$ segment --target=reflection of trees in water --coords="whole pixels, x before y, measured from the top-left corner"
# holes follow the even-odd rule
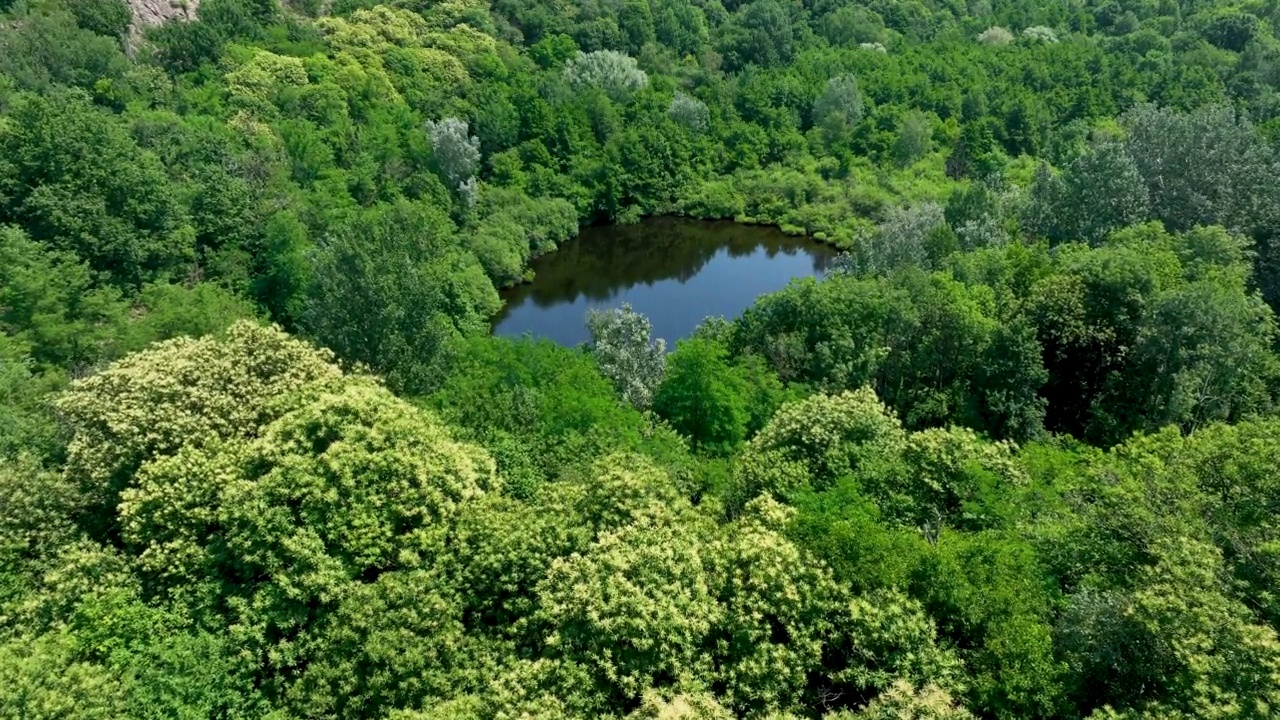
[[[835,256],[832,250],[811,240],[789,236],[774,228],[744,225],[731,222],[711,222],[674,218],[654,218],[635,225],[585,228],[579,237],[563,244],[558,250],[534,261],[535,281],[505,291],[506,307],[514,307],[527,298],[542,308],[569,302],[583,296],[595,302],[608,301],[624,290],[639,285],[674,280],[684,283],[702,271],[706,264],[722,250],[734,258],[747,257],[762,250],[767,258],[806,251],[812,259],[815,273],[826,272]]]

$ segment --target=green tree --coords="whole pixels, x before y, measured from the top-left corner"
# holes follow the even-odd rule
[[[0,30],[0,73],[9,76],[18,88],[46,92],[59,85],[90,89],[98,82],[118,80],[125,74],[128,64],[117,39],[95,35],[96,29],[82,25],[77,28],[75,16],[55,8],[50,12],[26,12],[6,23]],[[98,3],[69,3],[72,13],[93,13]],[[110,7],[113,3],[107,0],[100,7]]]
[[[68,9],[75,18],[78,25],[97,34],[117,38],[123,38],[132,22],[132,12],[124,0],[101,0],[100,2],[80,3],[73,2],[67,3]]]
[[[725,350],[714,341],[694,338],[680,341],[676,350],[667,359],[666,375],[654,397],[654,411],[692,441],[695,447],[723,454],[731,453],[745,438],[749,419],[747,382],[728,364]]]
[[[322,240],[314,256],[311,280],[299,323],[307,332],[347,361],[363,363],[384,376],[395,390],[421,394],[436,387],[442,379],[441,368],[455,342],[470,334],[482,332],[499,302],[495,291],[475,257],[452,243],[453,227],[443,214],[433,209],[403,204],[369,210],[336,227]]]
[[[9,121],[0,125],[0,196],[4,199],[0,219],[23,226],[32,238],[52,248],[72,252],[96,271],[107,273],[119,287],[139,287],[144,281],[173,275],[188,269],[194,259],[194,235],[169,178],[153,153],[143,151],[115,119],[91,105],[85,93],[60,90],[47,96],[21,96],[10,110]]]
[[[793,22],[787,7],[776,0],[757,0],[740,7],[733,17],[730,24],[721,34],[720,46],[728,66],[731,70],[740,70],[749,65],[764,67],[774,67],[790,62],[795,52],[795,44]]]
[[[1135,163],[1122,144],[1112,142],[1099,145],[1073,162],[1059,179],[1042,174],[1035,179],[1039,186],[1030,191],[1036,202],[1048,202],[1045,206],[1030,210],[1038,222],[1033,221],[1029,229],[1045,236],[1052,242],[1084,242],[1094,245],[1100,244],[1112,232],[1149,219],[1151,210],[1147,189]]]
[[[598,89],[616,102],[623,102],[634,92],[647,86],[648,82],[647,74],[637,66],[635,58],[612,50],[599,50],[591,53],[580,52],[566,63],[564,71],[566,81],[572,86],[578,89]]]
[[[115,525],[109,509],[116,507],[119,492],[133,483],[136,472],[144,463],[172,454],[187,445],[214,444],[236,438],[251,437],[286,407],[268,401],[287,396],[311,384],[335,381],[340,376],[330,354],[315,349],[280,332],[243,321],[230,327],[223,337],[177,338],[125,358],[96,374],[75,382],[55,403],[73,435],[68,450],[65,473],[89,499],[97,515],[91,521],[105,530]]]

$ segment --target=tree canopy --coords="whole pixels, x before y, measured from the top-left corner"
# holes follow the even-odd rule
[[[1280,156],[1280,10],[1268,2],[829,0],[207,0],[176,5],[125,0],[0,0],[0,718],[792,720],[1258,719],[1280,715]],[[767,225],[839,250],[831,270],[761,297],[738,318],[708,318],[688,337],[654,338],[654,322],[611,297],[592,296],[583,346],[492,335],[505,296],[587,224],[627,224],[656,215]],[[700,254],[654,237],[643,252]]]

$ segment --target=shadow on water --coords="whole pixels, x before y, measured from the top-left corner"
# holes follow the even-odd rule
[[[563,244],[558,250],[533,262],[534,281],[502,291],[505,307],[494,319],[495,334],[518,337],[526,332],[570,346],[588,340],[584,319],[587,309],[616,307],[626,302],[652,319],[655,335],[671,342],[687,336],[706,316],[736,317],[760,295],[783,288],[792,278],[823,275],[834,259],[836,250],[809,239],[789,236],[774,228],[676,218],[653,218],[634,225],[585,228],[578,237]]]

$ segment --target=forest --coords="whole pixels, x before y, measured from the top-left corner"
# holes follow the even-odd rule
[[[700,720],[1259,719],[1280,716],[1280,1],[1270,0],[190,0],[170,6],[138,0],[0,0],[0,719]],[[491,335],[501,289],[529,279],[529,264],[591,226],[657,216],[736,220],[815,238],[842,250],[834,271],[761,297],[738,318],[708,317],[689,338],[654,338],[649,319],[625,306],[584,316],[592,341],[577,347]]]

